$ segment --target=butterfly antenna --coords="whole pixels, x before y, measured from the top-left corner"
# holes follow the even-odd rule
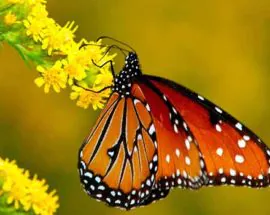
[[[116,45],[112,45],[108,46],[109,45],[104,45],[92,44],[84,43],[78,48],[81,49],[87,46],[95,46],[102,47],[106,47],[108,48],[104,54],[104,56],[100,59],[101,61],[112,48],[115,48],[122,52],[122,53],[125,57],[127,56],[125,52],[127,52],[128,54],[129,50],[122,48]]]
[[[116,49],[120,50],[125,57],[127,56],[125,52],[129,52],[129,51],[116,45],[109,45],[111,46],[104,45],[90,44],[84,43],[78,48],[81,49],[84,47],[93,45],[101,47],[107,47],[107,50],[106,51],[103,55],[98,61],[101,61],[108,53],[112,48],[116,48]],[[101,65],[98,65],[92,58],[92,63],[96,66],[100,68],[104,67],[105,65],[109,63],[110,65],[111,71],[114,78],[116,77],[114,69],[112,60],[110,60]]]
[[[124,46],[128,47],[130,49],[135,53],[136,53],[135,49],[134,49],[129,45],[128,44],[114,38],[107,36],[102,36],[98,38],[97,41],[101,40],[102,39],[109,39],[123,45]]]
[[[83,42],[81,46],[80,45],[79,50],[87,46],[92,46],[105,47],[110,47],[108,45],[104,45],[96,44],[85,43]]]

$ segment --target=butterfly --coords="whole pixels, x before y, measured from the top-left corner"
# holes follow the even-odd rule
[[[99,201],[103,201],[110,206],[118,207],[128,210],[132,208],[147,205],[153,202],[166,197],[172,188],[177,187],[181,188],[198,189],[203,186],[215,186],[222,185],[245,186],[257,188],[269,186],[270,182],[270,149],[254,133],[233,117],[219,107],[202,96],[175,82],[159,77],[147,75],[142,73],[138,57],[135,51],[129,51],[122,69],[118,75],[114,75],[114,83],[112,87],[112,92],[106,106],[102,111],[95,125],[81,147],[79,153],[79,160],[78,165],[81,182],[87,194]]]

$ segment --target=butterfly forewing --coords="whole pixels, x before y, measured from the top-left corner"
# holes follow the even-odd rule
[[[165,79],[147,76],[152,85],[161,92],[164,96],[168,97],[176,109],[184,119],[191,131],[198,144],[200,150],[204,158],[207,170],[208,179],[206,185],[218,185],[222,184],[241,185],[256,187],[261,187],[269,184],[269,149],[257,136],[235,119],[218,107],[204,98],[183,87]]]

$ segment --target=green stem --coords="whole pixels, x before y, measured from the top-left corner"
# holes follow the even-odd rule
[[[1,15],[11,8],[12,6],[13,8],[14,4],[9,4],[11,5],[6,5],[3,7],[2,8],[0,4],[0,15]]]

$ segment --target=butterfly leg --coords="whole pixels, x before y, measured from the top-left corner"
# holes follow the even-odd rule
[[[96,64],[92,58],[92,62],[96,67],[101,68],[102,68],[109,63],[110,65],[111,70],[113,75],[114,80],[116,76],[115,73],[113,65],[113,61],[111,60],[107,61],[101,65],[98,65],[97,62]]]

